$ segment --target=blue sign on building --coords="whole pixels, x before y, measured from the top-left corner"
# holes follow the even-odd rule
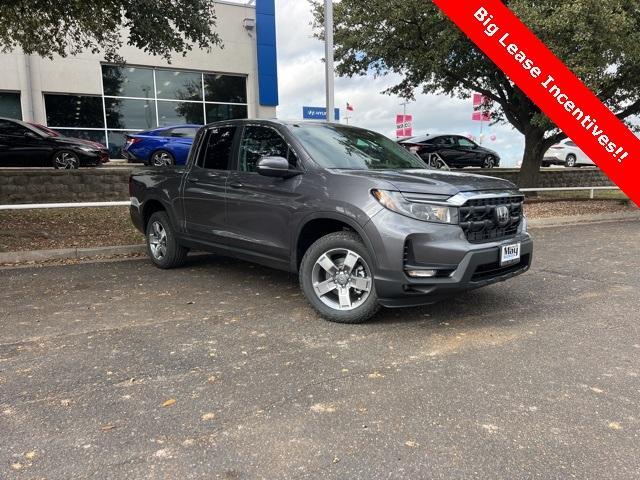
[[[326,120],[327,116],[326,107],[315,107],[303,106],[303,119],[320,120]],[[335,121],[340,121],[340,109],[335,107]]]

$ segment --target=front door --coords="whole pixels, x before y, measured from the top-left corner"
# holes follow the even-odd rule
[[[231,241],[235,247],[244,250],[268,260],[287,261],[290,255],[291,220],[300,202],[298,187],[302,180],[303,174],[288,179],[265,177],[256,172],[258,161],[265,156],[279,156],[288,159],[291,166],[297,169],[297,156],[281,134],[273,127],[250,125],[244,128],[238,156],[238,167],[229,177],[227,192],[227,223],[232,236]]]
[[[50,166],[54,165],[50,161],[53,150],[49,142],[38,134],[23,126],[16,122],[8,120],[0,120],[0,166],[21,167],[33,167]]]
[[[182,199],[186,233],[191,238],[208,244],[225,243],[226,233],[226,185],[230,173],[229,168],[232,163],[237,127],[231,125],[214,128],[205,133],[204,145],[190,170],[185,174]]]

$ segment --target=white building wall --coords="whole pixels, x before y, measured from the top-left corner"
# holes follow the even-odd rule
[[[216,6],[217,24],[217,31],[223,42],[223,48],[216,47],[209,52],[195,48],[184,57],[176,54],[170,63],[160,57],[150,55],[138,49],[127,46],[121,49],[120,54],[128,64],[222,73],[242,74],[247,76],[247,89],[248,117],[253,118],[275,118],[276,108],[259,106],[257,86],[257,65],[255,31],[244,29],[243,20],[247,18],[255,20],[255,7],[218,2]],[[20,52],[15,52],[8,54],[0,54],[0,90],[21,92],[23,119],[46,124],[43,93],[102,94],[101,64],[105,59],[100,55],[86,53],[66,58],[56,57],[51,60],[34,56],[29,57]],[[31,85],[29,85],[27,70],[31,67]]]

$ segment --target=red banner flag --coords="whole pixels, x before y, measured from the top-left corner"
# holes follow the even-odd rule
[[[593,160],[636,204],[640,206],[640,140],[499,0],[432,0],[436,4],[537,106]]]
[[[485,109],[481,108],[487,104],[487,98],[483,95],[478,93],[474,93],[472,99],[473,97],[473,106],[474,110],[472,114],[472,120],[477,121],[490,121],[491,117],[490,113]]]
[[[413,118],[412,115],[408,115],[398,114],[396,117],[396,137],[398,138],[409,137],[413,136],[412,123]]]

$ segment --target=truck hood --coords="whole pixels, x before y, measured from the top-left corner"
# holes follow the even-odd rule
[[[386,188],[382,183],[386,182],[399,191],[409,193],[421,193],[439,195],[455,195],[461,192],[496,190],[512,190],[517,188],[512,182],[502,179],[488,176],[436,170],[420,169],[407,170],[339,170],[334,172],[348,175],[369,178],[373,181],[379,181],[378,188]]]

